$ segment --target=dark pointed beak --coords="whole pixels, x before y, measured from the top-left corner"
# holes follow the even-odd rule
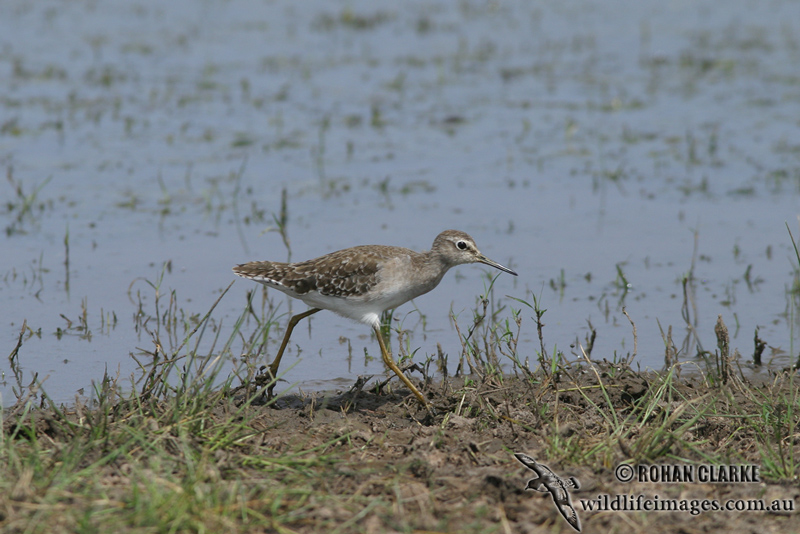
[[[484,264],[488,265],[515,276],[519,276],[515,271],[500,264],[480,254],[477,261]]]

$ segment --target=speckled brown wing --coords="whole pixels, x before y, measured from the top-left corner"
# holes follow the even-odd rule
[[[278,262],[251,262],[234,267],[234,272],[238,275],[256,281],[284,289],[288,289],[300,297],[312,291],[316,291],[325,296],[342,297],[361,296],[369,292],[380,280],[379,274],[384,261],[392,256],[392,252],[398,250],[394,247],[372,246],[360,246],[339,251],[311,260],[289,264]]]
[[[294,286],[297,293],[304,289],[317,290],[321,295],[339,297],[362,296],[379,282],[379,272],[384,258],[373,249],[365,250],[361,246],[332,253],[313,260],[292,264],[290,279],[296,278],[302,282]]]

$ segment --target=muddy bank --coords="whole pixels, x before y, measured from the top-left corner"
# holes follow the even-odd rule
[[[138,531],[143,521],[134,511],[143,494],[159,499],[191,490],[194,507],[182,521],[172,517],[172,507],[155,522],[185,531],[218,527],[234,532],[410,532],[572,532],[547,491],[525,490],[527,481],[538,476],[515,459],[514,453],[524,453],[565,481],[575,476],[581,488],[568,490],[583,532],[788,532],[800,530],[796,458],[800,458],[796,427],[798,390],[791,375],[777,375],[771,383],[753,384],[736,377],[722,385],[705,376],[641,373],[620,365],[601,363],[591,366],[563,367],[553,375],[463,377],[421,386],[438,410],[432,419],[396,381],[377,393],[365,386],[359,392],[288,394],[269,407],[232,391],[213,392],[194,408],[176,411],[170,399],[127,401],[103,408],[8,410],[4,423],[5,445],[18,457],[31,447],[47,452],[53,463],[69,463],[75,474],[57,488],[30,477],[19,477],[6,454],[0,521],[5,532],[22,532],[36,517],[54,531],[74,529],[80,517],[99,528],[115,516]],[[723,482],[700,474],[703,469],[751,476],[746,482]],[[621,482],[620,465],[631,465],[634,480]],[[76,447],[83,452],[79,459],[58,460]],[[200,500],[213,494],[215,506]],[[657,481],[641,475],[655,472]]]

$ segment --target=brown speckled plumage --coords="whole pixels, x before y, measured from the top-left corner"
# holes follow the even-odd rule
[[[294,263],[257,261],[239,265],[233,269],[237,275],[267,284],[291,290],[295,295],[300,296],[312,291],[317,291],[322,295],[336,297],[356,297],[366,295],[378,282],[379,278],[378,274],[386,260],[403,253],[413,257],[417,253],[408,249],[378,245],[364,245],[337,251],[315,259]]]

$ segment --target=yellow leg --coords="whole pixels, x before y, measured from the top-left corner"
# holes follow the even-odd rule
[[[425,407],[430,409],[430,405],[423,395],[403,373],[393,360],[387,349],[379,328],[373,327],[381,349],[383,358],[385,365],[395,373],[414,394]]]
[[[292,316],[288,323],[284,337],[278,352],[272,363],[268,367],[272,382],[267,390],[268,398],[272,398],[274,389],[276,382],[278,368],[283,354],[287,346],[293,330],[299,321],[320,311],[320,308],[313,308],[302,313]]]

